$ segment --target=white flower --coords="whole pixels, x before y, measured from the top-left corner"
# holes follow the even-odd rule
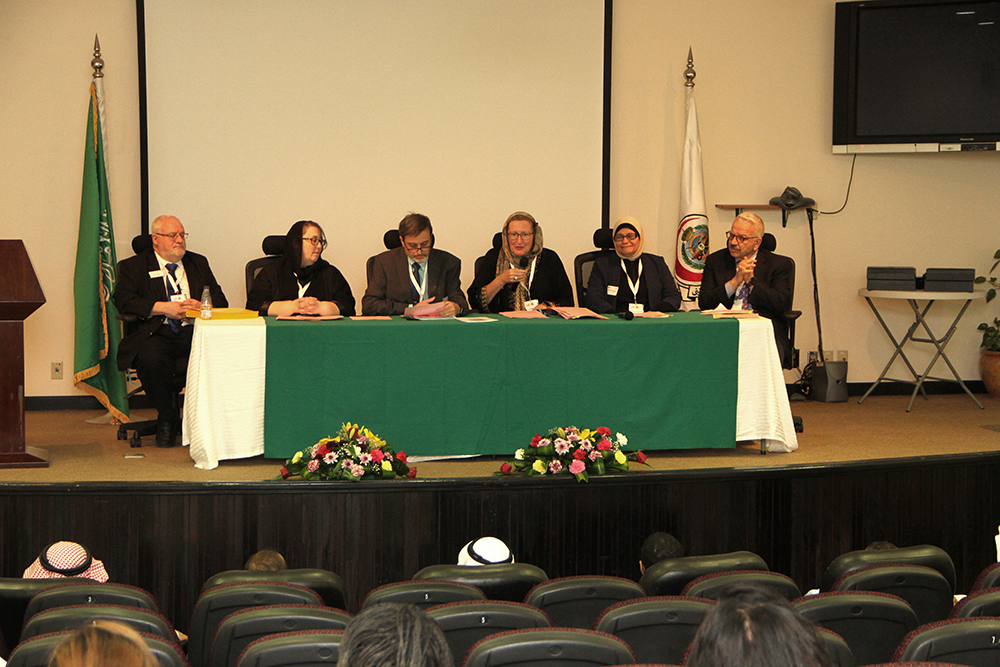
[[[623,447],[628,444],[628,440],[626,436],[619,432],[616,435],[616,442],[619,446]]]
[[[524,460],[525,450],[522,448],[516,450],[514,457],[516,460],[520,461]]]

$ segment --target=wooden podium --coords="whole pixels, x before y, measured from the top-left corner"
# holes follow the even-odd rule
[[[4,267],[4,277],[0,284],[0,348],[5,352],[0,357],[0,468],[47,467],[49,463],[42,458],[26,451],[24,407],[24,345],[23,322],[27,317],[45,303],[45,299],[22,240],[0,240],[0,266]]]

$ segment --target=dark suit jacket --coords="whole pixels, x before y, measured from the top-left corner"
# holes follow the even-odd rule
[[[757,258],[749,299],[752,309],[772,321],[780,357],[784,367],[791,367],[791,343],[788,336],[788,325],[783,314],[791,309],[794,284],[794,264],[790,259],[763,249],[758,249]],[[727,295],[725,284],[736,275],[736,261],[726,247],[709,255],[705,263],[699,295],[699,307],[703,310],[713,309],[721,304],[728,309],[732,307],[734,298]]]
[[[369,283],[362,300],[362,315],[402,315],[406,307],[411,305],[410,276],[407,257],[402,246],[386,251],[374,257]],[[429,297],[435,297],[435,302],[452,301],[460,306],[462,315],[469,313],[469,304],[460,286],[461,261],[453,255],[442,250],[432,249],[427,260],[427,281]]]
[[[664,260],[661,256],[644,252],[640,257],[642,268],[642,278],[646,284],[649,303],[648,310],[659,310],[665,312],[675,312],[680,306],[681,296],[671,273]],[[608,285],[620,285],[622,278],[621,262],[616,254],[601,257],[595,261],[588,283],[584,306],[597,313],[610,313],[615,312],[618,297],[607,295]]]
[[[149,317],[156,301],[168,301],[163,277],[149,278],[149,272],[160,270],[154,250],[149,249],[120,263],[114,297],[115,305],[120,314],[134,315],[140,319],[133,331],[122,340],[118,348],[117,362],[120,371],[130,367],[144,341],[164,323],[165,316]],[[228,307],[228,302],[213,274],[205,257],[199,254],[187,251],[182,260],[192,299],[200,299],[204,286],[209,286],[214,307]]]

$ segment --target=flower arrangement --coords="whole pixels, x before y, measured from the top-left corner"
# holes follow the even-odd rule
[[[617,432],[615,440],[611,439],[611,430],[602,426],[594,430],[586,429],[581,430],[573,426],[553,428],[544,436],[536,434],[528,447],[516,450],[513,461],[504,462],[496,475],[507,475],[513,472],[522,472],[528,475],[554,475],[567,472],[575,477],[578,482],[587,482],[590,475],[599,475],[609,471],[627,472],[629,460],[645,465],[646,455],[640,451],[626,453],[621,449],[628,444],[627,436]]]
[[[336,436],[322,439],[314,445],[294,454],[280,471],[282,479],[300,475],[304,480],[346,480],[358,482],[362,479],[389,479],[397,477],[416,478],[416,467],[408,467],[405,452],[395,452],[385,441],[365,427],[346,422]]]

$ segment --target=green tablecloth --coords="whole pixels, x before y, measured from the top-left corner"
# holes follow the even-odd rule
[[[267,319],[267,351],[264,436],[266,457],[283,458],[337,431],[345,420],[366,425],[397,449],[413,455],[507,454],[528,443],[534,434],[556,426],[608,427],[629,437],[629,449],[725,448],[735,446],[739,325],[736,320],[716,320],[701,314],[679,313],[668,319],[605,320],[513,319],[497,316],[492,323],[467,323],[459,321],[354,321],[298,322]]]

